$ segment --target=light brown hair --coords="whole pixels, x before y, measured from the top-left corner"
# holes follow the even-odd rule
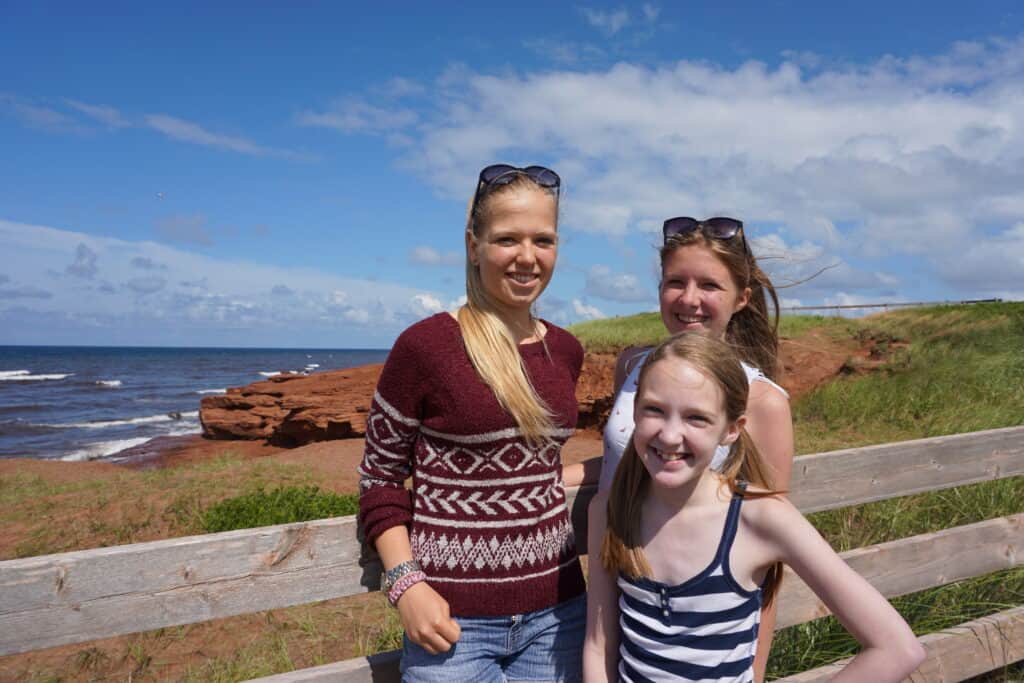
[[[650,476],[638,454],[631,437],[616,471],[610,488],[607,509],[607,525],[600,553],[600,560],[604,568],[613,573],[621,572],[631,577],[650,576],[651,570],[642,549],[641,522],[643,502],[649,492]],[[725,342],[704,334],[680,334],[662,343],[649,354],[640,371],[636,395],[638,404],[643,393],[646,375],[656,363],[670,359],[686,361],[721,387],[724,398],[723,410],[729,423],[735,422],[745,413],[749,384],[736,352]],[[774,491],[770,468],[763,460],[746,430],[742,429],[719,473],[733,494],[742,489],[740,481],[756,486],[761,491],[742,494],[749,496],[773,495],[780,492]],[[776,564],[770,568],[762,585],[764,605],[769,604],[777,592],[782,574],[782,564]]]
[[[779,305],[777,293],[767,274],[759,267],[752,253],[744,247],[745,241],[738,236],[725,240],[708,238],[699,230],[681,235],[674,235],[668,238],[660,250],[660,259],[663,276],[666,262],[670,255],[681,248],[696,245],[704,247],[716,255],[729,271],[737,288],[741,291],[750,287],[750,298],[746,306],[733,314],[726,328],[726,338],[736,349],[742,359],[761,370],[769,379],[778,380],[778,331]],[[769,310],[766,292],[772,303],[772,311]]]
[[[468,356],[481,380],[490,387],[502,408],[511,414],[523,435],[530,444],[537,444],[547,439],[554,428],[553,413],[536,391],[528,376],[514,336],[498,313],[482,282],[479,268],[473,264],[469,252],[470,246],[467,238],[466,271],[466,287],[467,303],[460,308],[457,315]],[[539,192],[557,202],[557,192],[540,186],[524,174],[519,174],[509,182],[484,192],[471,203],[467,219],[467,233],[481,240],[488,229],[493,198],[507,193],[520,191]]]

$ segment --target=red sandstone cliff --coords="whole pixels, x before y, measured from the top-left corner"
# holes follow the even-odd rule
[[[215,439],[241,439],[264,440],[275,445],[292,447],[316,441],[364,437],[367,413],[382,365],[377,364],[345,369],[324,371],[308,375],[283,374],[243,387],[229,388],[226,395],[204,397],[201,402],[200,417],[205,437]],[[579,427],[586,428],[602,424],[610,408],[615,357],[610,354],[587,354],[576,393],[580,406]]]

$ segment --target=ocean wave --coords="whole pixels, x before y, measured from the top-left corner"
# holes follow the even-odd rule
[[[122,386],[122,380],[98,380],[94,382],[95,385],[100,386],[111,388],[116,388]]]
[[[61,424],[37,425],[42,427],[61,428],[98,429],[127,425],[177,421],[198,418],[199,412],[197,411],[165,414],[116,420]]]
[[[202,390],[198,390],[194,392],[197,394],[225,394],[228,389],[206,389]]]
[[[0,379],[19,376],[27,375],[32,374],[27,370],[16,370],[14,371],[0,371]]]
[[[197,425],[186,426],[176,427],[173,428],[164,435],[165,436],[173,437],[190,435],[202,433],[202,429]]]
[[[0,373],[0,381],[35,381],[62,380],[73,375],[74,373],[32,375],[27,371],[5,371]]]
[[[106,441],[90,444],[85,448],[74,452],[62,457],[61,461],[90,461],[108,457],[126,449],[138,446],[150,440],[152,437],[138,437],[136,438]]]

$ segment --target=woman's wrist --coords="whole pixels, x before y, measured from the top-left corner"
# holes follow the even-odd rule
[[[405,574],[395,581],[393,585],[388,589],[387,596],[388,601],[393,607],[397,607],[398,601],[407,590],[418,583],[425,581],[426,577],[425,573],[421,570],[416,570]]]

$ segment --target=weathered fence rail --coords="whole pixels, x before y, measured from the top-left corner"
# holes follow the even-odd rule
[[[361,552],[354,517],[340,518],[51,555],[0,562],[0,655],[9,654],[346,596],[376,589],[381,566]],[[803,456],[794,465],[791,500],[806,513],[1024,474],[1024,426]],[[851,551],[843,558],[889,597],[1021,565],[1024,560],[1024,514],[1011,516]],[[397,680],[396,654],[383,654],[262,679],[266,681],[356,681]],[[780,597],[779,627],[801,623],[828,613],[796,577],[790,577]],[[923,639],[930,653],[922,671],[960,672],[948,660],[963,664],[971,657],[948,657],[952,648],[964,649],[969,638],[952,632]],[[998,651],[996,636],[977,640],[978,661],[993,664],[977,674],[1022,658],[1020,639]],[[978,628],[1022,635],[1020,609],[987,618]],[[585,507],[593,492],[585,489],[570,497],[579,540],[585,539]],[[929,680],[959,680],[973,674],[945,673]],[[809,671],[794,680],[819,680]]]

